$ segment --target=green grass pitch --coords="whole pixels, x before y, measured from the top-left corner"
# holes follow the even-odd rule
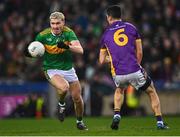
[[[56,119],[42,119],[38,120],[34,119],[6,119],[0,120],[0,136],[12,136],[10,135],[17,136],[63,136],[176,136],[180,135],[180,117],[176,116],[177,117],[166,117],[164,118],[168,124],[170,128],[171,129],[165,130],[157,130],[155,125],[156,123],[155,119],[152,115],[152,117],[123,117],[120,124],[120,129],[116,131],[110,129],[111,119],[111,117],[88,117],[84,118],[89,129],[88,131],[81,131],[77,130],[75,123],[75,118],[73,117],[67,117],[63,123],[60,122]]]

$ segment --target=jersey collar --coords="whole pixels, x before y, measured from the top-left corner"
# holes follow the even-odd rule
[[[118,24],[121,24],[122,20],[118,20],[114,22],[110,25],[108,26],[110,27],[114,26]]]
[[[63,33],[61,31],[61,33],[57,35],[52,32],[52,29],[51,31],[52,35],[55,36],[59,36]]]

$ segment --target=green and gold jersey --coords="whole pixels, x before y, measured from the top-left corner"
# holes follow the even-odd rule
[[[44,30],[37,35],[36,40],[37,41],[42,42],[45,47],[45,53],[43,57],[43,68],[44,70],[53,69],[68,70],[72,68],[72,54],[70,50],[59,48],[57,47],[57,43],[60,41],[67,42],[67,43],[73,40],[77,40],[77,37],[73,31],[69,28],[65,26],[64,26],[63,30],[61,34],[57,35],[52,34],[51,29],[52,28],[48,28]]]

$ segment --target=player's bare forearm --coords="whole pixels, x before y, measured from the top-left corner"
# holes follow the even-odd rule
[[[141,53],[137,53],[136,57],[137,55],[137,60],[140,65],[141,63],[143,54]]]
[[[110,61],[109,57],[106,50],[100,50],[99,59],[99,63],[102,64],[109,63]]]
[[[83,54],[83,48],[78,46],[68,46],[71,48],[68,50],[72,50],[71,51],[76,53]]]
[[[103,59],[99,59],[99,63],[102,64],[106,64],[110,63],[110,61],[109,56],[107,56],[102,60]]]
[[[105,58],[105,63],[110,63],[110,57],[107,55]]]
[[[136,55],[138,63],[141,64],[142,58],[143,57],[142,44],[141,39],[137,39],[136,42]]]
[[[84,52],[82,47],[79,41],[77,40],[75,41],[71,41],[69,45],[69,50],[71,50],[71,51],[76,53],[83,54],[83,52]]]

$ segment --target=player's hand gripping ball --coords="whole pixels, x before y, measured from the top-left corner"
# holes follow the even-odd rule
[[[28,47],[28,51],[31,56],[34,57],[40,57],[44,55],[45,49],[44,45],[40,42],[38,41],[34,41],[30,43]]]

